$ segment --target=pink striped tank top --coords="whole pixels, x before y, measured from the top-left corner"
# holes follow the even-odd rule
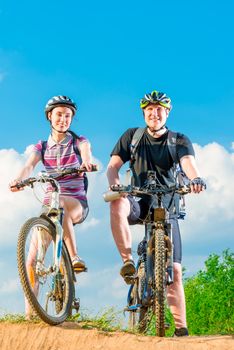
[[[47,145],[44,156],[44,166],[46,170],[49,174],[56,175],[58,171],[65,168],[78,167],[81,165],[82,161],[81,157],[74,152],[73,145],[73,137],[68,131],[66,136],[61,142],[57,143],[53,140],[52,136],[50,135],[47,142]],[[79,174],[75,175],[71,175],[67,176],[60,180],[59,180],[61,195],[66,196],[73,197],[79,200],[83,201],[87,201],[84,183],[84,179],[83,174]],[[50,184],[47,187],[45,196],[43,204],[47,205],[50,203],[51,191],[52,189]],[[34,144],[33,152],[35,152],[41,156],[42,150],[42,141],[39,141],[35,146]],[[79,150],[79,145],[84,142],[89,142],[84,136],[79,136],[79,139],[76,140]]]

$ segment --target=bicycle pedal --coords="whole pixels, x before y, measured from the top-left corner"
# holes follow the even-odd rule
[[[137,312],[142,306],[141,304],[137,304],[135,305],[130,305],[125,307],[124,310],[124,311],[133,312]]]
[[[88,268],[86,267],[84,268],[73,268],[74,272],[77,273],[87,272],[88,270]]]
[[[78,313],[80,306],[80,300],[79,299],[75,299],[73,300],[72,309],[76,310],[77,314]]]
[[[135,283],[136,277],[136,275],[132,276],[134,275],[125,275],[124,277],[124,281],[127,282],[125,283],[131,285]]]

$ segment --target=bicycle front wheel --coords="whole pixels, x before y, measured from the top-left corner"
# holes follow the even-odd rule
[[[132,289],[131,294],[130,307],[133,307],[133,311],[129,311],[129,328],[134,331],[139,331],[140,333],[144,333],[147,329],[147,312],[148,308],[147,307],[142,305],[142,301],[145,285],[145,269],[144,262],[141,262],[138,268],[138,270],[137,277]]]
[[[165,336],[165,309],[166,287],[166,277],[165,272],[166,274],[165,253],[165,244],[164,237],[165,233],[163,229],[157,228],[159,229],[155,229],[154,235],[155,239],[155,243],[154,266],[155,291],[154,300],[154,311],[156,318],[156,335],[160,337]]]
[[[17,251],[17,255],[18,269],[23,290],[32,310],[37,315],[45,322],[51,325],[56,325],[65,321],[67,317],[71,314],[74,291],[72,268],[66,247],[62,245],[62,256],[59,271],[56,271],[54,263],[55,249],[55,240],[56,234],[55,227],[46,219],[34,217],[28,220],[21,228],[18,240]]]

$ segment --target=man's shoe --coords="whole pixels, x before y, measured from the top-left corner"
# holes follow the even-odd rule
[[[176,328],[174,333],[173,337],[178,337],[187,336],[189,335],[188,330],[186,327],[181,327],[183,328]]]
[[[124,279],[127,284],[133,284],[136,276],[136,270],[134,262],[132,259],[130,259],[125,261],[121,269],[120,270],[120,274]]]
[[[77,255],[73,257],[72,260],[72,265],[75,272],[81,272],[85,270],[86,270],[86,266],[84,261]]]

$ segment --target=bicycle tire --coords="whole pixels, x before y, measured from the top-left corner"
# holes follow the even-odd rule
[[[165,309],[166,287],[166,283],[165,268],[166,270],[165,261],[165,244],[164,237],[165,233],[163,229],[159,228],[155,230],[154,234],[155,240],[154,267],[155,289],[154,303],[153,307],[156,318],[156,335],[160,337],[165,337]]]
[[[57,325],[65,321],[71,313],[74,294],[74,288],[72,268],[67,250],[65,244],[62,245],[62,255],[59,274],[59,279],[57,274],[50,272],[51,266],[53,266],[53,244],[56,234],[55,228],[50,222],[43,218],[39,217],[33,217],[25,222],[20,231],[18,239],[17,250],[17,257],[18,269],[21,283],[25,295],[33,311],[45,322],[51,325]],[[43,266],[47,267],[48,272],[45,277],[36,271],[36,261],[38,261],[38,239],[35,232],[40,229],[44,229],[44,238],[43,247],[45,251],[44,255]],[[34,262],[30,264],[30,258]],[[37,290],[36,285],[39,286]]]
[[[141,333],[145,333],[147,329],[147,312],[148,308],[146,307],[141,306],[138,310],[129,312],[129,329],[135,331],[135,330]],[[142,297],[144,289],[145,281],[145,269],[144,264],[142,261],[140,265],[139,265],[137,278],[134,284],[131,294],[131,305],[138,305],[136,304],[142,305]]]

